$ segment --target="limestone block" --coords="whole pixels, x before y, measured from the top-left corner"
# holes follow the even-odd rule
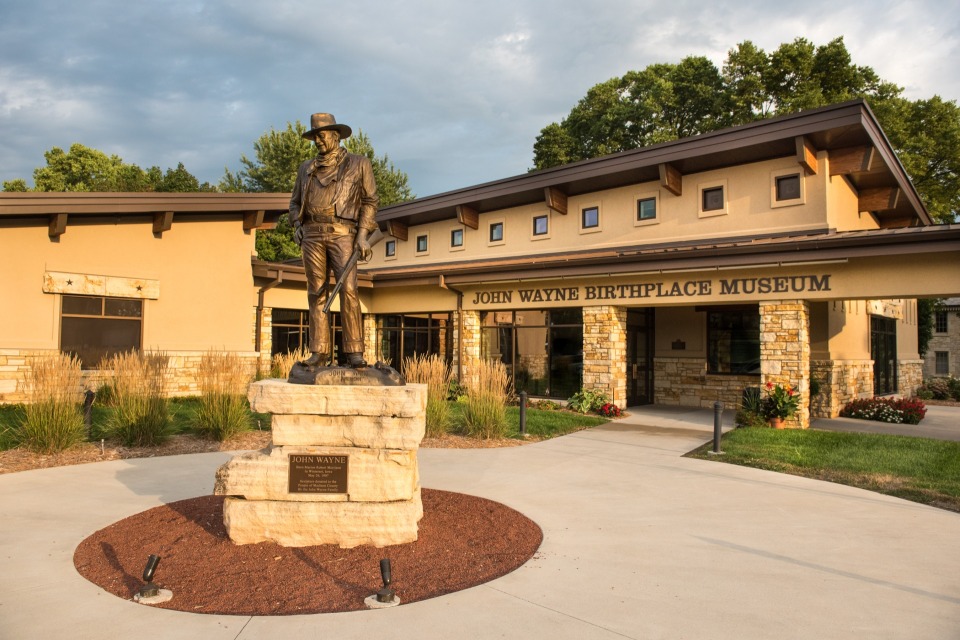
[[[411,417],[424,416],[426,403],[426,385],[414,384],[392,387],[373,386],[317,385],[293,384],[281,379],[267,379],[250,384],[248,396],[253,411],[277,414],[359,415],[376,416]]]
[[[214,490],[215,495],[242,496],[249,500],[285,500],[297,502],[385,502],[409,500],[418,492],[419,477],[415,450],[395,450],[327,447],[297,447],[285,446],[237,455],[218,469]],[[347,494],[289,493],[289,456],[298,454],[349,456],[347,479]]]
[[[416,450],[425,435],[425,421],[419,418],[384,416],[331,416],[274,414],[271,423],[273,445],[299,445],[346,446],[382,449],[397,449]]]
[[[224,501],[224,522],[230,538],[237,544],[252,544],[268,541],[291,547],[311,546],[325,544],[336,544],[342,548],[350,548],[361,545],[370,545],[378,547],[415,542],[418,535],[418,523],[423,514],[420,492],[418,490],[412,500],[387,503],[251,501],[229,497]]]

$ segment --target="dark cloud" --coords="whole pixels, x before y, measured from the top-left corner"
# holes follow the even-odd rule
[[[531,165],[533,143],[541,127],[563,117],[592,84],[656,62],[675,61],[687,55],[706,55],[719,65],[729,49],[747,38],[768,49],[802,35],[820,44],[843,34],[856,63],[874,67],[882,77],[905,86],[911,97],[960,97],[960,74],[953,64],[960,39],[955,25],[940,18],[953,13],[947,2],[930,0],[905,7],[884,1],[869,13],[820,0],[778,8],[766,2],[718,3],[676,1],[668,4],[613,0],[600,3],[511,1],[463,4],[419,0],[343,3],[238,0],[222,2],[181,1],[145,3],[105,0],[76,3],[36,0],[5,5],[0,37],[0,179],[29,178],[48,148],[79,142],[143,166],[175,167],[179,161],[202,180],[217,182],[226,166],[236,169],[258,135],[323,109],[367,133],[377,149],[408,174],[415,193],[426,195],[522,173]]]

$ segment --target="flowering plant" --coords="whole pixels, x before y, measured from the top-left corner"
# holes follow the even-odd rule
[[[800,395],[789,384],[783,385],[779,383],[775,384],[771,382],[766,382],[766,397],[763,398],[761,405],[763,416],[768,419],[773,418],[787,419],[793,416],[799,408]]]
[[[621,411],[620,407],[615,404],[611,403],[605,403],[596,410],[600,415],[608,417],[618,417],[621,415]]]

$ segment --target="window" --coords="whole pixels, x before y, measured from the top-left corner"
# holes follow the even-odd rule
[[[582,229],[590,229],[599,228],[600,221],[599,220],[599,207],[593,206],[582,209],[582,214],[581,225]]]
[[[533,217],[533,236],[540,236],[547,235],[549,230],[548,223],[548,215],[541,215]]]
[[[97,296],[79,296],[63,295],[61,306],[60,350],[75,355],[79,358],[83,369],[95,369],[102,359],[124,352],[141,348],[143,300],[131,298],[112,298]]]
[[[702,192],[702,211],[716,211],[724,209],[724,191],[722,186],[718,187],[705,188]]]
[[[656,206],[656,198],[645,198],[637,201],[637,221],[655,220],[657,215]]]
[[[428,248],[428,235],[418,235],[416,239],[416,249],[417,253],[423,253],[427,252]]]
[[[504,242],[504,222],[496,222],[490,224],[489,231],[489,240],[491,243],[496,242]]]
[[[309,325],[308,312],[304,310],[274,308],[271,313],[272,333],[272,342],[271,355],[293,352],[301,348],[307,348],[309,343]]]
[[[935,333],[948,333],[948,312],[941,310],[935,311]]]
[[[947,375],[950,373],[949,368],[949,352],[943,351],[935,351],[935,375]]]
[[[708,374],[737,374],[760,375],[760,318],[758,309],[745,310],[713,311],[708,312]]]
[[[389,258],[392,257],[396,257],[396,240],[388,240],[385,244],[385,257]]]
[[[381,361],[392,362],[394,367],[402,373],[405,359],[418,355],[439,355],[449,362],[453,355],[451,313],[411,313],[402,315],[378,315],[376,334],[378,352],[376,356]]]
[[[499,360],[506,366],[516,392],[525,391],[531,395],[566,399],[580,389],[582,383],[583,353],[583,322],[581,308],[535,310],[482,312],[481,317],[481,356],[489,360]]]
[[[278,308],[273,308],[271,313],[272,335],[271,355],[290,353],[302,348],[308,350],[310,337],[309,324],[309,312],[305,310]],[[339,312],[332,312],[330,316],[329,324],[330,328],[330,342],[333,346],[332,362],[337,362],[342,346],[342,331]]]
[[[450,243],[452,248],[463,247],[464,233],[463,229],[453,229],[451,232],[451,239]]]
[[[779,201],[796,200],[801,198],[801,185],[799,173],[780,176],[776,176],[775,180],[776,200]]]

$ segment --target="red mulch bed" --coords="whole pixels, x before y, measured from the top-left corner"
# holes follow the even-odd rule
[[[332,545],[293,548],[270,543],[237,546],[228,539],[223,523],[223,496],[204,496],[157,507],[114,523],[84,540],[75,551],[74,564],[81,575],[119,598],[130,599],[142,585],[141,576],[149,554],[161,556],[153,581],[160,587],[174,592],[172,601],[154,606],[195,613],[239,615],[281,615],[322,613],[365,609],[364,600],[382,587],[378,562],[384,557],[392,560],[392,587],[403,604],[431,598],[475,586],[511,572],[533,557],[543,539],[538,525],[513,509],[486,499],[450,492],[422,489],[423,513],[417,542],[378,549],[367,546],[345,549]]]

